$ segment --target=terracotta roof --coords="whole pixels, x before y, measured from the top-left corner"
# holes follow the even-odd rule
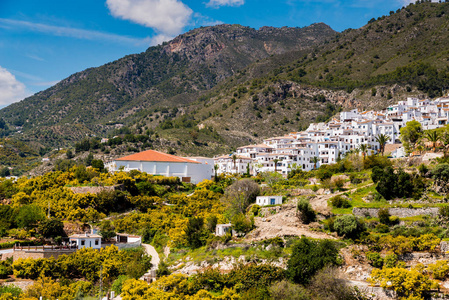
[[[193,160],[188,159],[160,152],[153,150],[148,150],[142,152],[123,157],[122,157],[116,160],[119,161],[143,161],[162,162],[166,162],[193,163],[200,164],[200,163]]]

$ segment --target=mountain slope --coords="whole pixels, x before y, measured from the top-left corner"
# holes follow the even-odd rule
[[[22,101],[11,105],[0,111],[0,116],[10,123],[23,126],[25,131],[46,126],[82,124],[93,130],[98,130],[98,126],[112,122],[126,123],[137,111],[187,104],[197,98],[199,92],[210,89],[219,82],[259,59],[293,50],[305,49],[334,37],[336,33],[325,24],[315,24],[305,28],[279,28],[263,27],[258,30],[238,25],[221,25],[193,30],[176,38],[168,43],[151,48],[140,54],[130,55],[116,61],[97,68],[92,68],[75,74],[48,89]]]
[[[233,148],[248,143],[259,142],[262,138],[302,129],[310,122],[325,120],[342,108],[380,109],[408,95],[423,95],[436,96],[449,87],[449,3],[421,3],[411,5],[369,23],[361,28],[350,30],[337,34],[324,24],[317,24],[304,28],[262,28],[257,30],[237,25],[223,25],[196,29],[160,46],[150,48],[144,53],[129,56],[98,68],[89,69],[71,76],[54,87],[0,111],[0,115],[10,124],[23,125],[24,137],[47,144],[68,145],[85,137],[86,133],[121,135],[128,133],[144,133],[151,136],[151,143],[154,148],[186,154],[212,155],[227,152]]]

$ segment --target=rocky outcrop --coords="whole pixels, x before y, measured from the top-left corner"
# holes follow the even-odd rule
[[[434,216],[439,213],[439,208],[435,207],[430,207],[428,208],[389,208],[390,215],[395,216],[402,218],[423,215],[429,215]],[[365,208],[353,207],[353,214],[357,216],[364,217],[370,216],[371,217],[378,217],[379,208]]]

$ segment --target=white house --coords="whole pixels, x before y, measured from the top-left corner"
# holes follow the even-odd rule
[[[88,247],[96,249],[100,249],[101,247],[101,236],[96,234],[90,234],[86,233],[84,234],[76,234],[69,236],[70,245],[76,245],[76,248],[79,249],[83,248]]]
[[[227,234],[229,232],[231,232],[232,224],[228,223],[230,224],[217,224],[216,226],[216,230],[215,235],[218,236],[223,236]]]
[[[222,156],[214,158],[215,164],[219,166],[217,172],[219,176],[220,175],[225,173],[232,174],[243,174],[247,172],[248,168],[250,169],[250,174],[252,169],[251,164],[253,160],[251,158],[242,156],[238,156],[236,155],[233,159],[233,156],[227,155]]]
[[[282,203],[282,196],[257,196],[256,200],[256,204],[260,206],[275,205],[283,204]]]
[[[206,179],[212,179],[213,168],[207,160],[202,160],[196,161],[192,159],[183,158],[153,150],[146,150],[148,151],[141,152],[117,159],[112,162],[107,164],[107,168],[111,171],[116,171],[122,168],[124,171],[139,170],[139,171],[154,175],[161,175],[169,177],[179,177],[184,182],[190,182],[196,184]]]

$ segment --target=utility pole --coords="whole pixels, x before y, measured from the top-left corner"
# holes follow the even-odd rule
[[[100,266],[100,283],[99,296],[99,300],[103,299],[101,298],[102,292],[102,266]]]

